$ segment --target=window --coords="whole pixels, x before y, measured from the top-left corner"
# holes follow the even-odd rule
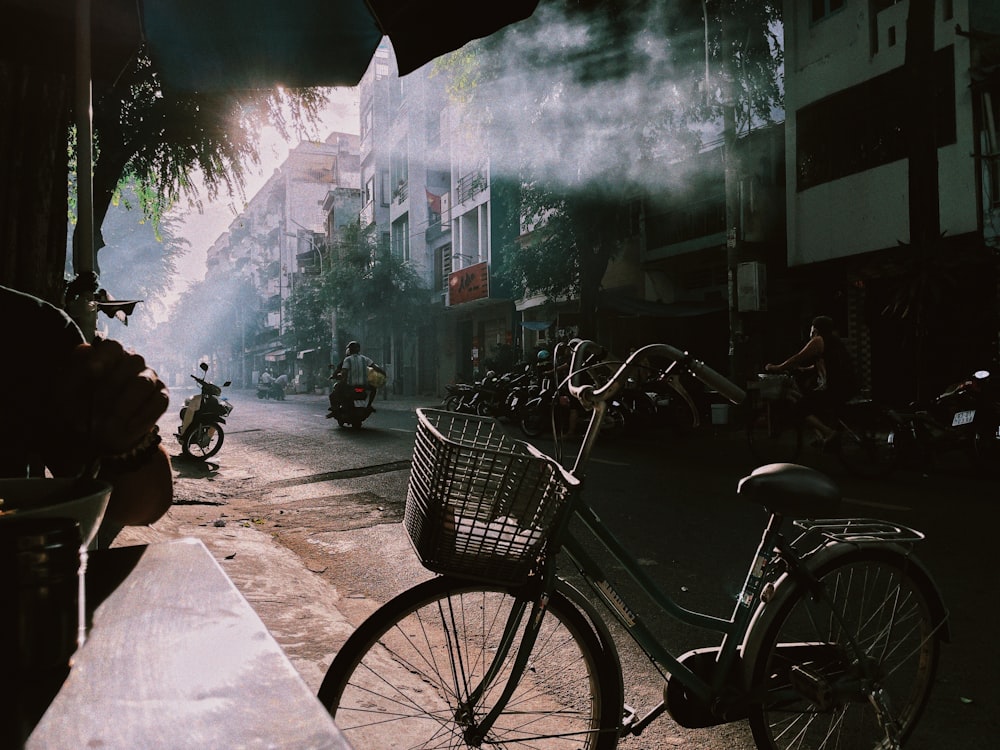
[[[410,261],[409,224],[408,215],[404,215],[392,223],[391,240],[392,255],[404,261]]]
[[[435,250],[436,259],[435,268],[435,289],[439,291],[446,291],[448,287],[448,280],[452,270],[452,246],[449,244]]]
[[[381,170],[381,182],[380,201],[382,206],[388,206],[391,201],[391,187],[390,174],[389,170]]]
[[[361,121],[360,128],[360,137],[362,141],[368,136],[373,126],[373,106],[369,103],[365,108]]]
[[[404,149],[400,149],[395,152],[391,159],[391,175],[392,195],[401,203],[406,199],[408,183],[408,163]]]
[[[843,8],[845,0],[811,0],[811,21],[816,22],[822,20]]]
[[[796,157],[797,190],[799,191],[906,158],[904,92],[906,88],[905,69],[898,68],[891,72],[806,106],[795,113],[797,133]],[[953,46],[936,52],[933,63],[932,84],[936,101],[934,126],[938,147],[951,144],[956,141],[956,131]]]
[[[368,177],[365,183],[363,199],[363,205],[369,205],[374,201],[375,191],[375,179],[373,175]]]

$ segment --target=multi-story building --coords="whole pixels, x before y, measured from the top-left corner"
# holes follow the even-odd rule
[[[689,165],[669,165],[698,175],[695,187],[635,198],[635,236],[622,236],[624,250],[604,275],[597,333],[618,351],[656,339],[687,346],[719,367],[747,374],[800,345],[813,315],[832,314],[855,356],[863,381],[879,395],[926,396],[900,387],[900,369],[920,371],[932,388],[997,359],[997,250],[1000,213],[1000,159],[996,125],[1000,95],[1000,8],[987,0],[935,0],[927,49],[908,45],[909,0],[785,0],[786,122],[740,135],[736,143],[738,172],[727,175],[723,145],[708,148]],[[363,182],[368,220],[388,229],[387,243],[422,272],[441,315],[420,336],[392,345],[392,361],[415,370],[408,379],[421,393],[437,390],[456,374],[468,375],[510,343],[551,335],[548,322],[573,332],[573,301],[513,300],[491,282],[497,255],[517,242],[497,235],[500,213],[486,140],[471,134],[426,68],[398,80],[390,49],[382,49],[362,85]],[[926,227],[930,212],[936,236],[911,238],[913,226]],[[915,144],[922,136],[933,139],[922,160]],[[919,209],[919,199],[930,195],[935,212]]]
[[[987,364],[982,358],[997,356],[997,253],[1000,206],[996,126],[1000,96],[1000,6],[993,0],[821,0],[785,0],[785,37],[788,263],[807,281],[823,309],[839,320],[860,358],[876,393],[928,398],[941,386]],[[921,10],[929,14],[929,24],[913,26]],[[912,386],[921,380],[926,384],[922,393]]]
[[[249,201],[246,208],[209,249],[206,263],[208,276],[225,274],[245,280],[249,294],[240,295],[238,317],[248,334],[241,335],[242,361],[230,371],[244,373],[245,384],[253,383],[264,367],[285,372],[294,382],[305,383],[330,360],[335,334],[334,321],[330,320],[329,332],[320,340],[296,348],[285,340],[291,323],[286,316],[286,301],[304,274],[314,273],[330,260],[324,255],[339,226],[356,217],[359,209],[359,143],[356,134],[333,133],[323,142],[302,142],[290,152],[288,158]]]
[[[433,76],[433,63],[399,79],[391,48],[385,44],[377,50],[371,66],[359,84],[361,121],[362,227],[374,224],[379,236],[395,256],[407,262],[430,292],[426,317],[396,329],[386,341],[368,341],[365,350],[384,363],[390,374],[390,387],[401,393],[441,393],[444,384],[458,377],[472,377],[493,358],[501,357],[514,340],[513,300],[491,281],[490,270],[499,241],[488,154],[457,127],[458,109],[450,102],[440,78]]]

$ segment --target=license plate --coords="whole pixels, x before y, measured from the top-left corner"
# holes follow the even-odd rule
[[[973,421],[975,414],[975,410],[969,410],[956,413],[953,418],[952,426],[955,427],[971,423]]]

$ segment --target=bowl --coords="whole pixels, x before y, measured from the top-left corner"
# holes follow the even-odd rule
[[[17,518],[45,518],[68,517],[79,521],[82,545],[89,547],[94,539],[104,516],[112,489],[110,484],[95,479],[83,478],[36,478],[32,479],[0,479],[0,497],[4,501],[0,508],[0,523]]]

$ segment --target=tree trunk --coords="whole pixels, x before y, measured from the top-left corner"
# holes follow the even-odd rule
[[[71,77],[36,67],[0,61],[0,177],[0,280],[1,284],[35,295],[58,306],[62,306],[66,252],[68,154],[67,137],[73,89]]]

